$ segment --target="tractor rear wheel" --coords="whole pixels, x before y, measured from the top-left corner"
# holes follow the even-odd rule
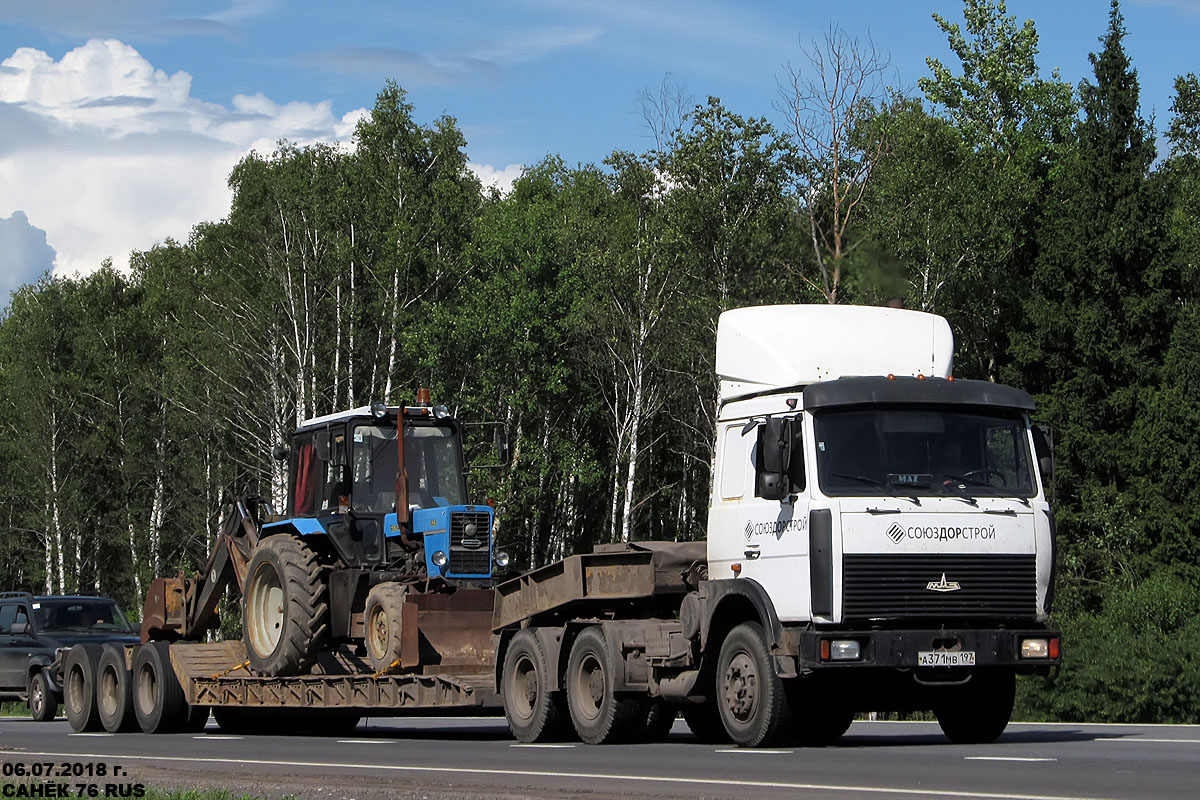
[[[251,667],[259,674],[269,676],[288,676],[303,672],[312,664],[328,638],[326,589],[316,557],[311,549],[296,537],[280,534],[265,538],[257,546],[250,561],[243,601],[244,638]]]
[[[365,643],[369,662],[376,673],[382,673],[399,665],[401,652],[402,612],[405,595],[405,586],[395,582],[384,582],[373,587],[368,594],[365,605]]]

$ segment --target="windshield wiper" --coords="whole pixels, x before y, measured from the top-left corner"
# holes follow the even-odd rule
[[[831,474],[835,477],[845,478],[858,481],[878,488],[882,490],[890,496],[899,497],[903,497],[920,506],[919,498],[914,495],[898,492],[895,485],[889,482],[885,483],[873,478],[861,475],[835,472]],[[919,486],[915,483],[898,484],[906,487],[911,486]]]

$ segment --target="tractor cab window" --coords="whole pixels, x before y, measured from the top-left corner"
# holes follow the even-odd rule
[[[296,438],[292,459],[290,495],[292,512],[297,516],[312,516],[315,510],[318,487],[323,481],[322,467],[316,456],[314,439],[312,435],[303,435]]]
[[[452,505],[465,503],[465,486],[459,439],[455,428],[437,425],[410,425],[405,428],[404,452],[409,504],[424,508],[435,507],[439,497]],[[360,424],[354,428],[352,447],[352,467],[353,479],[352,506],[355,511],[382,513],[393,510],[396,502],[398,453],[395,428]]]

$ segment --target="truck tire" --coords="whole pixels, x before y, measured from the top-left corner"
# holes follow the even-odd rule
[[[96,701],[96,677],[101,648],[95,644],[77,644],[70,649],[64,665],[63,682],[64,704],[67,717],[73,730],[77,732],[93,732],[101,730],[102,724],[98,713]]]
[[[48,676],[44,670],[40,670],[31,677],[29,689],[29,707],[33,720],[41,722],[49,721],[54,719],[58,710],[58,702],[51,688]]]
[[[687,703],[681,707],[680,712],[687,726],[692,733],[701,743],[710,744],[725,744],[731,741],[726,731],[719,711],[714,701],[707,700],[701,703]]]
[[[660,699],[656,698],[641,702],[633,727],[633,737],[636,741],[646,743],[661,743],[666,741],[672,729],[677,716],[677,706]]]
[[[312,550],[297,538],[281,534],[265,538],[256,546],[249,564],[243,602],[244,638],[251,667],[259,674],[274,677],[303,673],[315,660],[318,652],[324,647],[328,632],[326,590],[316,558]]]
[[[994,741],[1003,733],[1011,717],[1015,696],[1015,674],[1009,668],[977,671],[968,683],[963,686],[945,689],[945,694],[935,706],[934,710],[940,727],[952,742],[960,744],[982,744]]]
[[[406,591],[404,585],[388,581],[372,587],[367,596],[364,613],[365,627],[364,632],[365,646],[369,662],[376,673],[382,673],[399,665],[401,653],[402,611]]]
[[[594,625],[583,630],[576,639],[569,657],[564,682],[571,721],[581,740],[589,744],[604,744],[623,740],[632,737],[641,702],[637,697],[621,697],[614,689],[616,672],[622,665],[612,664],[603,630],[600,626]]]
[[[501,676],[501,691],[507,722],[514,737],[521,743],[545,742],[560,737],[565,726],[562,693],[552,691],[551,667],[541,643],[533,630],[524,628],[514,635],[506,651]]]
[[[105,730],[112,733],[138,731],[138,722],[133,707],[132,684],[130,672],[126,667],[124,648],[118,645],[108,644],[103,647],[99,661],[96,685],[96,704],[101,723]]]
[[[733,743],[741,747],[769,746],[788,727],[788,706],[783,683],[775,671],[773,661],[761,626],[755,622],[745,622],[735,627],[723,641],[717,663],[715,698],[725,729]]]
[[[133,659],[132,684],[135,715],[141,730],[146,733],[173,733],[182,731],[187,720],[188,706],[183,691],[170,664],[169,645],[165,642],[151,642],[137,648]]]
[[[854,710],[836,702],[836,693],[827,686],[815,685],[811,680],[791,679],[785,682],[785,690],[794,729],[800,744],[807,746],[827,746],[835,743],[848,730],[854,719]]]

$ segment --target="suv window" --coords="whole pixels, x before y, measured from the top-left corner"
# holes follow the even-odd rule
[[[114,601],[102,599],[85,599],[53,600],[45,599],[38,603],[39,607],[36,611],[37,625],[40,631],[84,630],[95,631],[114,631],[128,634],[132,629]]]
[[[0,606],[0,634],[6,634],[10,632],[12,625],[17,619],[17,610],[23,610],[23,605],[16,603],[9,603]]]

